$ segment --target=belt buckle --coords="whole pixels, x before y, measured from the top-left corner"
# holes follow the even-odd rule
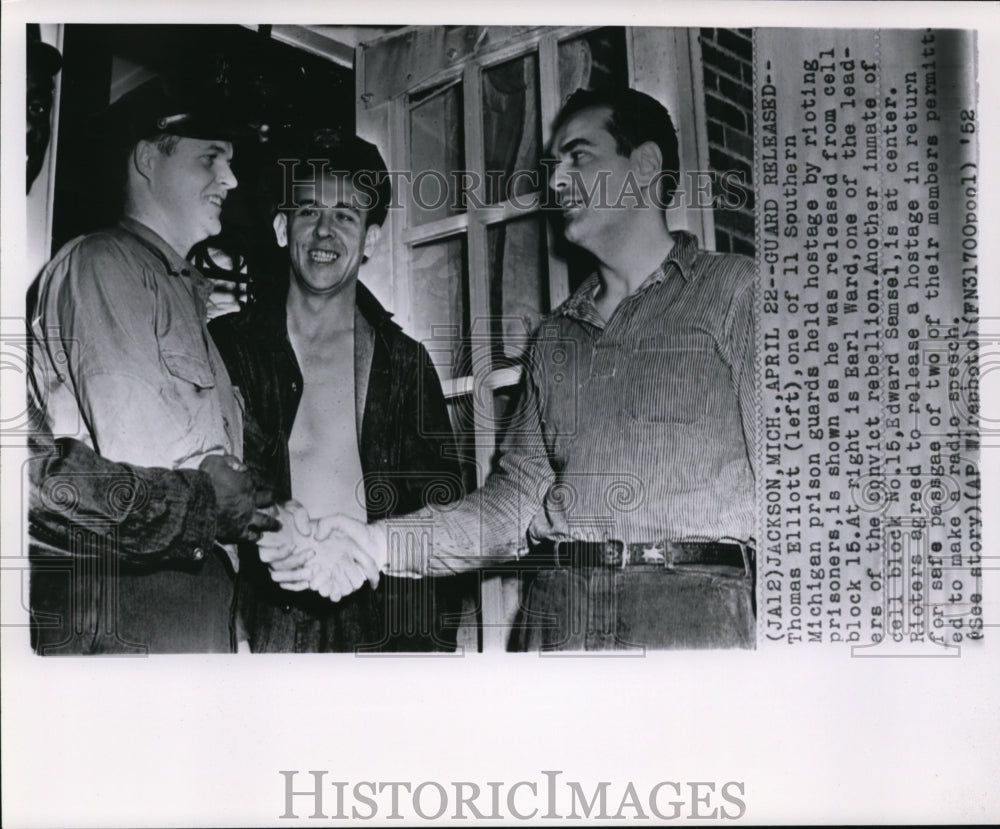
[[[623,541],[616,539],[607,539],[604,543],[605,547],[603,555],[603,563],[606,567],[613,568],[626,568],[628,561],[628,549]]]

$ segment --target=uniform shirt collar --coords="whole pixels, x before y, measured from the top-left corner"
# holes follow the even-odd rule
[[[194,276],[204,278],[201,274],[191,263],[186,260],[167,242],[153,230],[144,224],[129,217],[122,217],[119,221],[119,226],[137,237],[161,255],[171,275],[180,276]]]
[[[286,304],[288,285],[286,281],[279,286],[268,291],[251,306],[246,318],[253,324],[268,332],[268,338],[277,349],[287,340],[287,311]],[[378,336],[387,342],[392,330],[399,328],[392,320],[393,314],[385,309],[366,286],[359,281],[356,287],[355,307],[356,311],[356,320],[361,317]]]

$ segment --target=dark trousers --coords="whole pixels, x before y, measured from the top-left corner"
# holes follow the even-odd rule
[[[335,603],[311,591],[287,592],[271,581],[260,562],[248,562],[240,572],[240,613],[249,634],[251,649],[256,653],[280,653],[351,652],[362,654],[393,652],[450,652],[456,649],[457,626],[447,621],[459,614],[462,606],[460,589],[468,582],[440,579],[408,579],[383,576],[375,591],[367,584]]]
[[[169,563],[153,568],[124,563],[116,555],[113,543],[89,556],[52,554],[45,545],[32,544],[30,595],[33,647],[41,655],[115,654],[120,655],[208,653],[229,653],[235,651],[233,573],[221,550],[212,550],[202,562]]]

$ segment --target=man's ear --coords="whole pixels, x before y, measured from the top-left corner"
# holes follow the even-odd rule
[[[662,153],[654,141],[646,141],[633,151],[632,158],[636,171],[643,183],[647,183],[660,171],[662,163]]]
[[[145,140],[141,140],[136,143],[133,149],[131,157],[132,164],[140,176],[148,181],[152,178],[153,171],[155,167],[155,154],[159,153],[158,148],[151,142]]]
[[[283,212],[278,212],[275,216],[272,223],[276,241],[279,247],[286,247],[288,242],[287,231],[287,215]]]
[[[364,256],[365,260],[369,259],[374,252],[381,235],[381,225],[370,225],[366,230],[364,246]]]

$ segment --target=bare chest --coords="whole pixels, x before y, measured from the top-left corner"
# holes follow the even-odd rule
[[[293,497],[302,503],[313,517],[341,511],[362,518],[365,513],[356,417],[353,337],[336,339],[327,347],[304,350],[298,356],[303,379],[303,390],[289,440],[289,455]]]

